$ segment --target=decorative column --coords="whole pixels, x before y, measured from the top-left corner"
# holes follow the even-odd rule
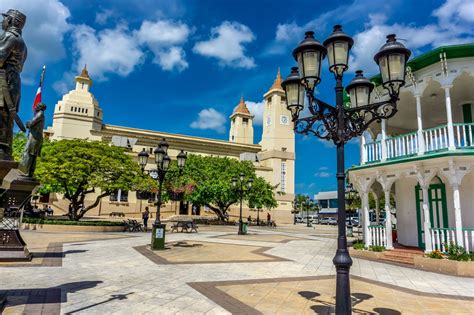
[[[429,200],[428,191],[429,185],[420,185],[420,186],[422,190],[423,202],[422,204],[424,221],[423,224],[424,229],[425,251],[426,252],[428,253],[432,251],[431,234],[430,232],[431,226],[429,208],[429,203],[428,205]]]
[[[371,236],[369,232],[369,198],[368,191],[363,191],[362,194],[362,198],[363,218],[363,227],[364,245],[368,248],[371,244]]]
[[[392,228],[391,214],[390,201],[390,190],[384,190],[385,204],[385,211],[386,215],[385,226],[387,241],[386,249],[393,249]]]
[[[448,140],[448,146],[449,150],[454,150],[456,149],[455,144],[454,133],[454,129],[452,117],[452,108],[450,94],[450,89],[453,85],[445,85],[443,87],[445,91],[445,98],[447,117]]]
[[[453,190],[454,211],[455,217],[455,223],[456,233],[457,245],[464,246],[462,230],[462,221],[461,206],[460,191],[460,187],[457,183],[452,185],[451,186]]]
[[[381,161],[386,161],[387,157],[387,153],[386,132],[386,120],[384,119],[382,119],[381,124]]]
[[[418,155],[423,155],[426,151],[425,147],[425,143],[423,135],[422,115],[421,104],[421,96],[422,95],[419,94],[415,95],[416,101],[417,122],[418,128],[417,132],[418,140]]]
[[[366,139],[364,135],[364,133],[361,137],[360,135],[360,156],[361,164],[365,164],[367,161],[366,143]]]

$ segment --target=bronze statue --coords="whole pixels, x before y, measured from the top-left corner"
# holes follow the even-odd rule
[[[28,138],[23,154],[22,160],[20,164],[19,168],[23,173],[29,177],[33,177],[36,166],[36,161],[37,157],[41,154],[41,149],[43,141],[43,132],[45,120],[44,113],[46,109],[46,105],[43,103],[37,103],[35,110],[35,115],[32,120],[27,122],[26,127],[30,130]]]
[[[12,160],[13,121],[15,121],[22,131],[27,131],[18,116],[19,107],[21,92],[21,83],[20,74],[27,56],[27,48],[21,34],[26,21],[26,16],[22,13],[16,10],[11,9],[6,13],[2,13],[3,17],[2,28],[5,31],[0,36],[0,160]]]

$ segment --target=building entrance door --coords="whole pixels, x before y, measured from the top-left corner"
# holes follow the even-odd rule
[[[429,186],[428,193],[428,199],[429,211],[431,227],[434,228],[449,228],[446,198],[446,191],[444,183],[437,183]],[[418,236],[418,244],[420,248],[425,249],[424,234],[425,233],[423,224],[424,220],[424,216],[422,204],[423,204],[423,195],[421,187],[418,184],[415,188],[416,202]]]
[[[180,201],[179,212],[180,215],[188,215],[188,208],[189,204],[188,202]]]

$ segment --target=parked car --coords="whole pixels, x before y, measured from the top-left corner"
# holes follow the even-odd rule
[[[331,225],[337,225],[337,221],[336,218],[328,218],[328,223],[326,224]]]
[[[296,222],[299,223],[304,223],[304,221],[302,217],[296,217]]]
[[[327,224],[325,225],[329,224],[329,222],[330,218],[326,217],[321,218],[319,220],[319,224],[324,224],[322,225]]]

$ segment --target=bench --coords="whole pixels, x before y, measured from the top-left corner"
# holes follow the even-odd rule
[[[192,221],[176,221],[171,227],[171,232],[179,232],[178,229],[181,228],[181,230],[180,232],[192,233],[193,231],[197,233],[198,232],[197,230],[198,226]]]
[[[142,232],[144,231],[143,224],[139,222],[136,220],[132,220],[128,219],[130,220],[125,220],[123,221],[125,225],[126,229],[126,231],[131,232]]]

